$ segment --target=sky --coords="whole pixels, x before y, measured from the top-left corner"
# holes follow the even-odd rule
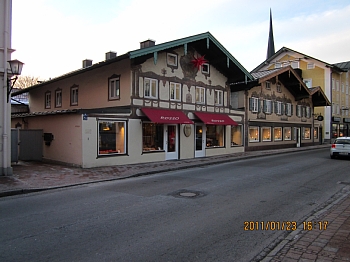
[[[155,40],[157,44],[207,32],[211,33],[249,72],[266,60],[269,26],[270,8],[272,12],[275,50],[286,47],[331,64],[350,60],[350,0],[297,0],[291,1],[277,0],[179,0],[173,1],[159,0],[12,0],[12,48],[16,50],[12,55],[12,59],[17,59],[25,63],[22,75],[38,77],[42,80],[48,80],[81,68],[83,59],[92,59],[94,64],[105,60],[105,53],[113,51],[120,55],[139,49],[140,42],[150,39]]]

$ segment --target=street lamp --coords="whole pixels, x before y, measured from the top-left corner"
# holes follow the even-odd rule
[[[18,78],[17,76],[22,74],[21,73],[24,63],[23,63],[16,59],[17,60],[12,60],[8,61],[8,62],[10,66],[12,77],[7,79],[7,102],[9,102],[10,95],[12,90],[15,83]],[[15,76],[13,79],[12,76]]]

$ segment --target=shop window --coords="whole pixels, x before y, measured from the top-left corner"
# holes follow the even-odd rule
[[[311,139],[311,132],[309,127],[305,127],[303,128],[302,137],[304,139]]]
[[[55,107],[62,107],[62,91],[63,90],[59,89],[55,91]]]
[[[221,125],[207,125],[206,136],[206,147],[224,147],[224,130],[225,126]]]
[[[259,142],[259,127],[249,127],[249,142]]]
[[[217,90],[215,90],[214,97],[214,101],[215,105],[223,105],[223,91]]]
[[[181,99],[181,84],[177,83],[175,83],[171,82],[170,85],[170,100],[180,101]]]
[[[286,141],[291,140],[292,136],[291,127],[284,127],[284,140]]]
[[[119,77],[109,78],[109,85],[108,89],[109,95],[109,100],[113,100],[120,99],[120,79]]]
[[[163,147],[164,141],[164,125],[162,124],[148,123],[143,123],[142,127],[143,147],[143,152],[147,152],[160,151],[164,150],[164,145]]]
[[[271,141],[271,128],[269,127],[262,127],[262,141]]]
[[[318,127],[314,127],[314,139],[318,139]]]
[[[98,151],[98,155],[102,156],[105,155],[126,154],[126,121],[119,121],[99,120],[98,122],[99,130],[98,128],[99,134],[99,139],[98,144],[99,146]]]
[[[282,139],[282,128],[280,127],[275,127],[274,130],[274,141],[281,141]]]
[[[51,108],[51,92],[46,92],[45,95],[45,108],[47,109]]]
[[[196,103],[204,103],[205,101],[205,88],[201,87],[196,87]]]
[[[158,96],[158,83],[156,79],[145,78],[144,81],[144,97],[147,98],[152,98],[156,99]]]
[[[243,136],[242,125],[237,125],[239,126],[231,126],[231,146],[242,146],[243,144]]]

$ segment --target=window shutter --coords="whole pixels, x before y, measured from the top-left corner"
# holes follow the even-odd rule
[[[267,102],[266,100],[263,100],[263,112],[266,113],[267,109],[267,104],[266,106]]]
[[[296,105],[296,114],[299,118],[300,114],[299,111],[299,107],[300,106]]]
[[[281,103],[281,115],[284,115],[285,108],[285,104],[283,103]]]
[[[276,115],[278,111],[277,106],[277,101],[275,101],[273,102],[274,106],[274,113],[276,113]]]
[[[259,114],[261,112],[260,103],[261,105],[261,100],[259,98],[258,100],[258,110]]]
[[[251,98],[249,98],[249,111],[252,111],[253,109],[253,99]]]
[[[290,114],[292,117],[293,113],[293,104],[291,104],[291,110]]]

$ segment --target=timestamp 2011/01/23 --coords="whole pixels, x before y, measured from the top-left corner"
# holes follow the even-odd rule
[[[281,230],[292,231],[297,230],[298,226],[296,221],[244,221],[244,230],[246,231],[261,230]],[[326,230],[328,225],[328,221],[305,221],[300,224],[299,229],[301,229],[301,225],[303,230],[309,230],[307,231],[319,229],[320,230]]]

